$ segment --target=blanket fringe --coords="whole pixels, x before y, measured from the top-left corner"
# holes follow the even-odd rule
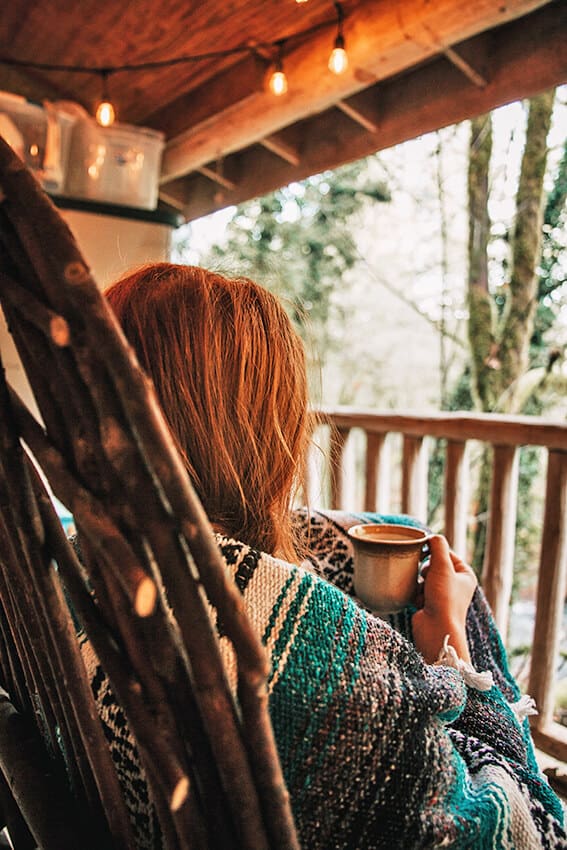
[[[517,701],[509,705],[519,721],[523,720],[530,715],[537,715],[538,712],[535,701],[531,696],[525,694]]]
[[[489,671],[485,671],[479,672],[469,663],[461,659],[454,648],[449,643],[449,635],[445,635],[443,647],[436,662],[437,665],[449,666],[459,671],[463,677],[466,684],[480,691],[488,691],[493,687],[494,683],[493,674]]]

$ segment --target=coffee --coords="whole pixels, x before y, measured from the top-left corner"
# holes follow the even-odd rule
[[[414,601],[417,592],[420,567],[425,555],[424,547],[430,536],[428,532],[416,527],[390,524],[366,524],[352,527],[348,532],[354,546],[354,586],[356,595],[377,614],[384,615],[402,610]]]

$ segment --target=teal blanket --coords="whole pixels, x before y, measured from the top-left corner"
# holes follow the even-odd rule
[[[359,850],[436,848],[567,848],[561,805],[537,767],[527,724],[514,709],[520,694],[507,668],[505,654],[482,593],[477,590],[467,622],[472,658],[477,669],[492,671],[495,685],[485,692],[467,686],[459,672],[447,666],[426,665],[411,643],[411,618],[404,613],[388,624],[366,612],[352,596],[352,551],[345,529],[356,522],[385,520],[377,515],[297,512],[296,520],[310,550],[304,565],[292,565],[257,552],[238,542],[218,538],[226,563],[246,601],[250,617],[271,658],[269,689],[272,722],[303,850]],[[161,846],[134,744],[125,745],[125,722],[87,641],[84,652],[108,738],[118,738],[114,754],[129,801],[141,848]]]

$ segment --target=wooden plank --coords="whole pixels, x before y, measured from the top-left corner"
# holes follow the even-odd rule
[[[427,460],[426,445],[423,438],[403,434],[402,463],[402,490],[401,507],[402,513],[407,513],[425,522],[427,518]]]
[[[567,79],[567,60],[564,45],[567,38],[567,7],[553,4],[520,21],[503,27],[496,32],[482,35],[458,46],[459,54],[472,65],[478,56],[487,56],[481,71],[489,83],[482,89],[473,84],[444,57],[391,80],[383,80],[348,100],[378,125],[379,131],[375,135],[364,132],[353,122],[338,122],[337,109],[322,112],[286,129],[286,135],[295,130],[302,140],[300,165],[295,167],[282,161],[257,169],[257,147],[239,152],[239,191],[224,198],[224,206],[265,194],[291,182],[363,157],[416,136],[460,121],[508,102],[533,95]],[[220,208],[211,194],[201,191],[189,180],[185,192],[186,201],[185,214],[188,219],[196,218]],[[163,179],[166,183],[169,178],[166,169]]]
[[[370,114],[366,114],[364,110],[355,106],[348,101],[344,100],[340,100],[335,105],[338,109],[350,118],[356,123],[371,133],[378,133],[379,126],[375,116]]]
[[[286,162],[296,167],[300,164],[300,157],[297,149],[286,143],[280,136],[274,134],[259,141],[262,146],[276,155]]]
[[[385,449],[386,435],[372,433],[366,435],[365,482],[364,511],[386,511],[389,505],[385,505],[385,486],[386,474],[384,461],[385,457]]]
[[[486,77],[482,75],[454,49],[450,48],[444,48],[442,52],[452,64],[462,72],[472,83],[480,88],[484,88],[488,83]]]
[[[212,119],[217,123],[226,110],[241,112],[247,100],[263,90],[268,63],[254,54],[238,60],[227,72],[221,73],[208,80],[201,91],[197,92],[193,90],[184,93],[166,106],[144,118],[144,125],[162,130],[168,138],[181,134],[188,126],[205,125]],[[216,143],[216,147],[221,149],[224,145],[222,132]]]
[[[494,452],[487,538],[482,575],[482,586],[493,613],[496,624],[504,638],[507,632],[509,608],[512,588],[514,561],[515,530],[517,510],[518,474],[519,453],[516,447],[505,445],[494,445]]]
[[[449,440],[446,447],[444,495],[445,505],[445,524],[444,531],[450,545],[460,557],[466,558],[466,545],[468,494],[468,470],[465,463],[466,447],[466,441]]]
[[[329,461],[330,467],[330,477],[331,509],[340,509],[344,506],[342,505],[343,483],[343,462],[345,445],[351,429],[338,427],[331,430],[330,439]]]
[[[164,181],[171,180],[215,159],[221,151],[224,155],[250,145],[292,123],[319,112],[367,87],[372,79],[383,79],[431,58],[439,52],[439,44],[450,47],[483,31],[531,12],[544,4],[539,0],[513,0],[495,7],[493,0],[439,0],[435,3],[425,3],[421,0],[407,0],[402,4],[385,3],[380,0],[368,0],[360,5],[345,19],[344,32],[349,55],[349,68],[340,76],[327,73],[329,34],[326,27],[285,55],[285,67],[290,89],[284,98],[275,98],[268,90],[251,99],[245,110],[231,109],[199,124],[187,119],[186,130],[170,141],[165,152],[163,170]],[[193,91],[193,103],[208,98],[206,83],[200,92]]]
[[[550,451],[548,459],[546,497],[540,560],[529,688],[530,693],[536,701],[539,713],[533,722],[538,729],[545,730],[551,723],[553,717],[555,670],[558,653],[566,589],[567,567],[567,452]]]
[[[206,166],[202,166],[197,169],[199,173],[208,178],[208,179],[224,188],[232,191],[236,188],[236,184],[223,175],[220,171]]]
[[[530,717],[530,722],[532,729],[532,734],[536,747],[554,758],[567,763],[567,729],[559,723],[551,723],[542,730],[537,726],[539,715]]]
[[[416,436],[452,439],[458,441],[478,440],[490,443],[517,446],[526,445],[543,446],[553,449],[567,451],[567,425],[563,420],[555,422],[532,416],[509,416],[488,413],[434,412],[421,416],[409,413],[378,413],[373,410],[360,410],[344,406],[334,408],[326,407],[319,410],[317,415],[324,421],[331,422],[338,426],[351,428],[358,427],[368,432],[380,433],[395,432]]]

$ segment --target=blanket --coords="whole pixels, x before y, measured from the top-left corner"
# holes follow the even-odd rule
[[[515,709],[521,695],[507,667],[505,652],[481,591],[477,590],[468,615],[467,626],[473,661],[478,670],[491,670],[495,684],[484,692],[468,685],[459,671],[445,665],[427,665],[411,642],[411,610],[387,622],[366,611],[352,595],[352,550],[346,529],[360,521],[393,521],[380,515],[298,511],[295,519],[309,551],[304,564],[289,564],[230,539],[217,538],[227,565],[244,597],[250,617],[270,656],[269,702],[271,718],[302,847],[306,850],[377,850],[381,848],[509,848],[514,850],[567,847],[561,804],[537,768],[527,723]],[[160,839],[142,770],[126,722],[87,639],[82,646],[101,715],[125,791],[140,848],[160,848]]]

